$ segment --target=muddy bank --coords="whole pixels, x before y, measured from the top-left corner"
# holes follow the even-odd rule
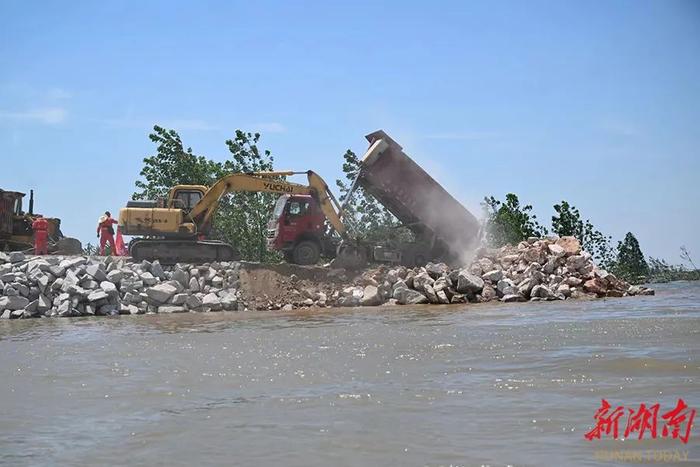
[[[441,263],[414,268],[379,266],[359,271],[349,271],[318,266],[308,267],[285,264],[266,265],[242,262],[226,262],[196,265],[186,264],[164,267],[158,261],[134,263],[128,258],[69,256],[27,257],[21,253],[0,254],[0,316],[5,319],[50,316],[67,317],[71,316],[293,309],[307,307],[372,306],[387,304],[450,304],[486,302],[496,300],[506,302],[581,299],[647,294],[653,294],[653,290],[634,286],[595,266],[590,255],[582,250],[576,238],[566,237],[559,239],[531,239],[516,246],[508,246],[498,249],[480,249],[469,267],[453,268]]]

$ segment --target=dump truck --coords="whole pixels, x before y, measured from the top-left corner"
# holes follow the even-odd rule
[[[412,267],[422,265],[429,261],[459,262],[464,260],[475,247],[479,237],[480,225],[477,219],[405,153],[400,146],[381,129],[365,136],[371,145],[361,160],[360,170],[345,199],[350,198],[353,191],[360,187],[373,196],[414,234],[415,241],[371,243],[346,235],[343,239],[338,238],[332,230],[322,228],[323,215],[313,196],[302,194],[285,194],[278,199],[268,224],[268,247],[273,250],[282,251],[287,261],[299,263],[300,258],[307,260],[301,264],[311,264],[316,262],[320,252],[330,256],[339,255],[337,266],[359,265],[367,260],[400,264]],[[296,254],[300,247],[308,252],[303,255]],[[344,217],[344,206],[340,206],[339,217]]]
[[[365,136],[370,145],[361,162],[361,168],[356,180],[357,184],[374,197],[384,206],[406,227],[414,233],[416,241],[412,246],[413,263],[420,264],[426,261],[439,259],[449,262],[458,261],[465,258],[475,247],[479,239],[480,223],[471,213],[405,153],[402,147],[383,131],[379,130]]]
[[[364,241],[349,230],[344,220],[345,211],[321,177],[313,171],[287,171],[229,174],[209,187],[198,185],[179,185],[171,188],[166,199],[150,201],[129,201],[126,208],[120,209],[119,226],[123,235],[141,235],[130,242],[129,252],[136,259],[158,259],[164,263],[237,260],[239,256],[234,245],[208,238],[212,231],[212,220],[223,195],[234,192],[263,192],[280,194],[268,222],[267,243],[269,249],[282,252],[287,262],[305,265],[316,264],[322,255],[335,256],[334,265],[340,267],[357,267],[369,260],[414,266],[437,260],[452,262],[458,260],[473,247],[478,235],[479,223],[469,212],[402,151],[401,147],[381,130],[366,136],[371,145],[362,160],[361,168],[347,198],[361,185],[414,233],[415,241],[398,243],[394,242],[373,243]],[[285,177],[306,173],[308,185],[285,181]]]
[[[34,212],[34,191],[30,190],[28,208],[25,212],[23,205],[25,193],[0,189],[0,251],[31,251],[34,247],[34,234],[32,228],[33,221],[43,216]],[[47,218],[48,224],[49,253],[72,254],[78,254],[82,252],[82,246],[79,240],[64,236],[61,230],[61,220],[57,218]]]

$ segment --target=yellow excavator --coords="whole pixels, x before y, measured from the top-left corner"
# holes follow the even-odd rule
[[[199,185],[179,185],[172,188],[166,200],[152,201],[129,201],[119,214],[119,227],[124,235],[143,236],[132,241],[129,246],[130,255],[137,260],[149,260],[158,259],[165,264],[181,262],[231,261],[239,259],[239,254],[231,244],[205,238],[211,233],[213,217],[223,196],[232,192],[263,192],[280,194],[286,216],[282,228],[287,234],[290,229],[295,230],[293,242],[276,242],[282,235],[268,236],[268,246],[284,251],[287,260],[301,264],[313,264],[317,262],[322,249],[326,219],[342,239],[348,239],[347,229],[342,220],[342,207],[321,177],[314,172],[276,171],[274,172],[236,173],[222,178],[210,187]],[[308,185],[289,182],[281,178],[304,173],[308,179]],[[275,234],[281,230],[277,226]]]

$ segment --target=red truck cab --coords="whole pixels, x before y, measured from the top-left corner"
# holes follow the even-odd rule
[[[329,240],[325,223],[325,217],[316,200],[311,195],[282,195],[277,201],[271,215],[268,225],[267,245],[269,249],[283,252],[286,262],[308,265],[317,263],[322,252],[326,251],[329,246]]]

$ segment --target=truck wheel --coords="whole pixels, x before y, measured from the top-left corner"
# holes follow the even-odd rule
[[[294,248],[293,255],[294,263],[302,265],[309,265],[316,264],[320,257],[320,249],[317,243],[308,240],[299,242]]]

